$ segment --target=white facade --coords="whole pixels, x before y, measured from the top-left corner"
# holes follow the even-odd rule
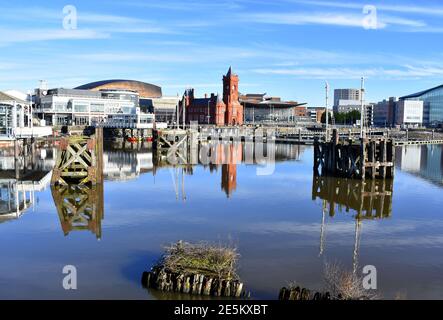
[[[52,131],[50,127],[40,126],[34,126],[32,119],[32,107],[25,101],[21,100],[0,92],[0,140],[13,140],[17,138],[31,138],[47,136],[52,134]]]
[[[357,100],[338,99],[333,107],[333,111],[335,112],[342,113],[347,113],[353,111],[360,111],[361,107],[361,101]]]
[[[138,94],[130,92],[130,94],[137,97],[136,99],[127,98],[127,92],[116,92],[117,94],[121,93],[122,98],[113,98],[103,97],[101,92],[92,92],[85,90],[78,90],[57,89],[49,91],[46,95],[39,96],[39,102],[33,111],[49,123],[53,125],[91,125],[105,122],[113,116],[127,116],[127,118],[135,118],[140,112],[138,107]]]
[[[360,89],[335,89],[334,92],[334,106],[338,105],[339,104],[339,100],[349,100],[360,101]]]
[[[401,100],[397,102],[396,117],[396,123],[399,125],[422,125],[423,121],[423,101],[405,100]]]

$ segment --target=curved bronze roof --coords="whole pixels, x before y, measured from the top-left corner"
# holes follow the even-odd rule
[[[132,80],[114,79],[112,80],[104,80],[90,83],[74,88],[76,89],[91,90],[96,91],[104,89],[121,90],[132,90],[138,92],[141,98],[158,98],[162,96],[162,92],[161,87],[151,84],[143,82]]]

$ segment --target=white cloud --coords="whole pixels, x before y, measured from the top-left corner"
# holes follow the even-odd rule
[[[247,21],[259,23],[275,24],[304,25],[310,24],[343,26],[350,27],[359,27],[363,28],[363,16],[355,14],[346,14],[324,13],[310,13],[306,12],[300,13],[254,13],[243,16],[243,18]],[[383,29],[386,25],[380,22],[377,27]]]
[[[304,67],[296,68],[263,68],[253,69],[252,71],[259,74],[287,75],[301,78],[312,79],[358,79],[363,76],[370,78],[399,79],[403,79],[437,77],[443,76],[443,68],[426,66],[416,66],[406,65],[406,66],[394,68],[385,68],[381,67],[373,68],[354,68],[338,67],[316,68],[308,68]]]
[[[0,44],[7,44],[23,42],[48,41],[59,40],[69,40],[92,39],[105,39],[111,37],[108,33],[87,29],[67,30],[61,29],[8,29],[0,28]]]
[[[384,11],[400,13],[410,13],[428,15],[439,16],[443,16],[443,7],[439,6],[428,6],[406,5],[407,4],[399,5],[393,5],[378,3],[370,3],[378,9],[376,10]],[[313,6],[317,6],[339,8],[354,9],[358,9],[362,10],[365,4],[361,4],[346,2],[318,1],[296,0],[289,0],[289,2],[294,3],[303,4]]]
[[[303,12],[294,12],[290,13],[286,12],[281,12],[277,13],[256,13],[245,15],[242,19],[251,22],[271,24],[304,25],[327,25],[349,27],[355,27],[364,28],[364,21],[365,15],[361,14],[347,13],[335,13],[325,12],[321,13]],[[426,23],[422,21],[392,16],[386,16],[382,17],[378,16],[377,23],[377,29],[383,29],[390,25],[395,26],[406,26],[416,28],[422,28],[427,27]]]

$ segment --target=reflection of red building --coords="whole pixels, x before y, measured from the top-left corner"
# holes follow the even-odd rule
[[[228,198],[237,187],[237,163],[241,163],[242,159],[242,144],[229,144],[227,145],[221,145],[224,149],[224,160],[222,166],[222,171],[221,184],[222,190],[224,190]]]
[[[243,124],[243,107],[239,101],[238,87],[239,79],[238,75],[233,74],[231,68],[229,68],[228,73],[223,78],[223,99],[218,95],[213,94],[209,97],[201,98],[195,98],[194,93],[194,89],[187,89],[184,94],[185,112],[186,122],[196,121],[200,124],[214,124],[219,126],[228,125],[234,125]]]

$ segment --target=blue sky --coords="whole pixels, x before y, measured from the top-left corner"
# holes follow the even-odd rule
[[[240,91],[244,93],[258,92],[308,103],[312,106],[322,105],[324,100],[324,81],[328,80],[332,89],[343,87],[359,87],[361,75],[366,77],[368,100],[377,101],[390,96],[399,96],[419,91],[443,83],[443,3],[439,1],[371,1],[303,0],[230,0],[214,1],[196,0],[184,1],[172,0],[84,1],[8,1],[0,0],[0,90],[17,89],[25,91],[35,88],[40,79],[47,80],[49,87],[74,87],[88,82],[113,78],[126,78],[149,82],[162,86],[164,95],[181,94],[186,87],[195,87],[197,95],[221,91],[221,77],[231,65],[240,78]],[[73,5],[77,11],[77,29],[67,30],[63,28],[63,7]],[[369,16],[363,12],[364,5],[372,5],[377,11],[377,21],[370,30],[362,23]]]

